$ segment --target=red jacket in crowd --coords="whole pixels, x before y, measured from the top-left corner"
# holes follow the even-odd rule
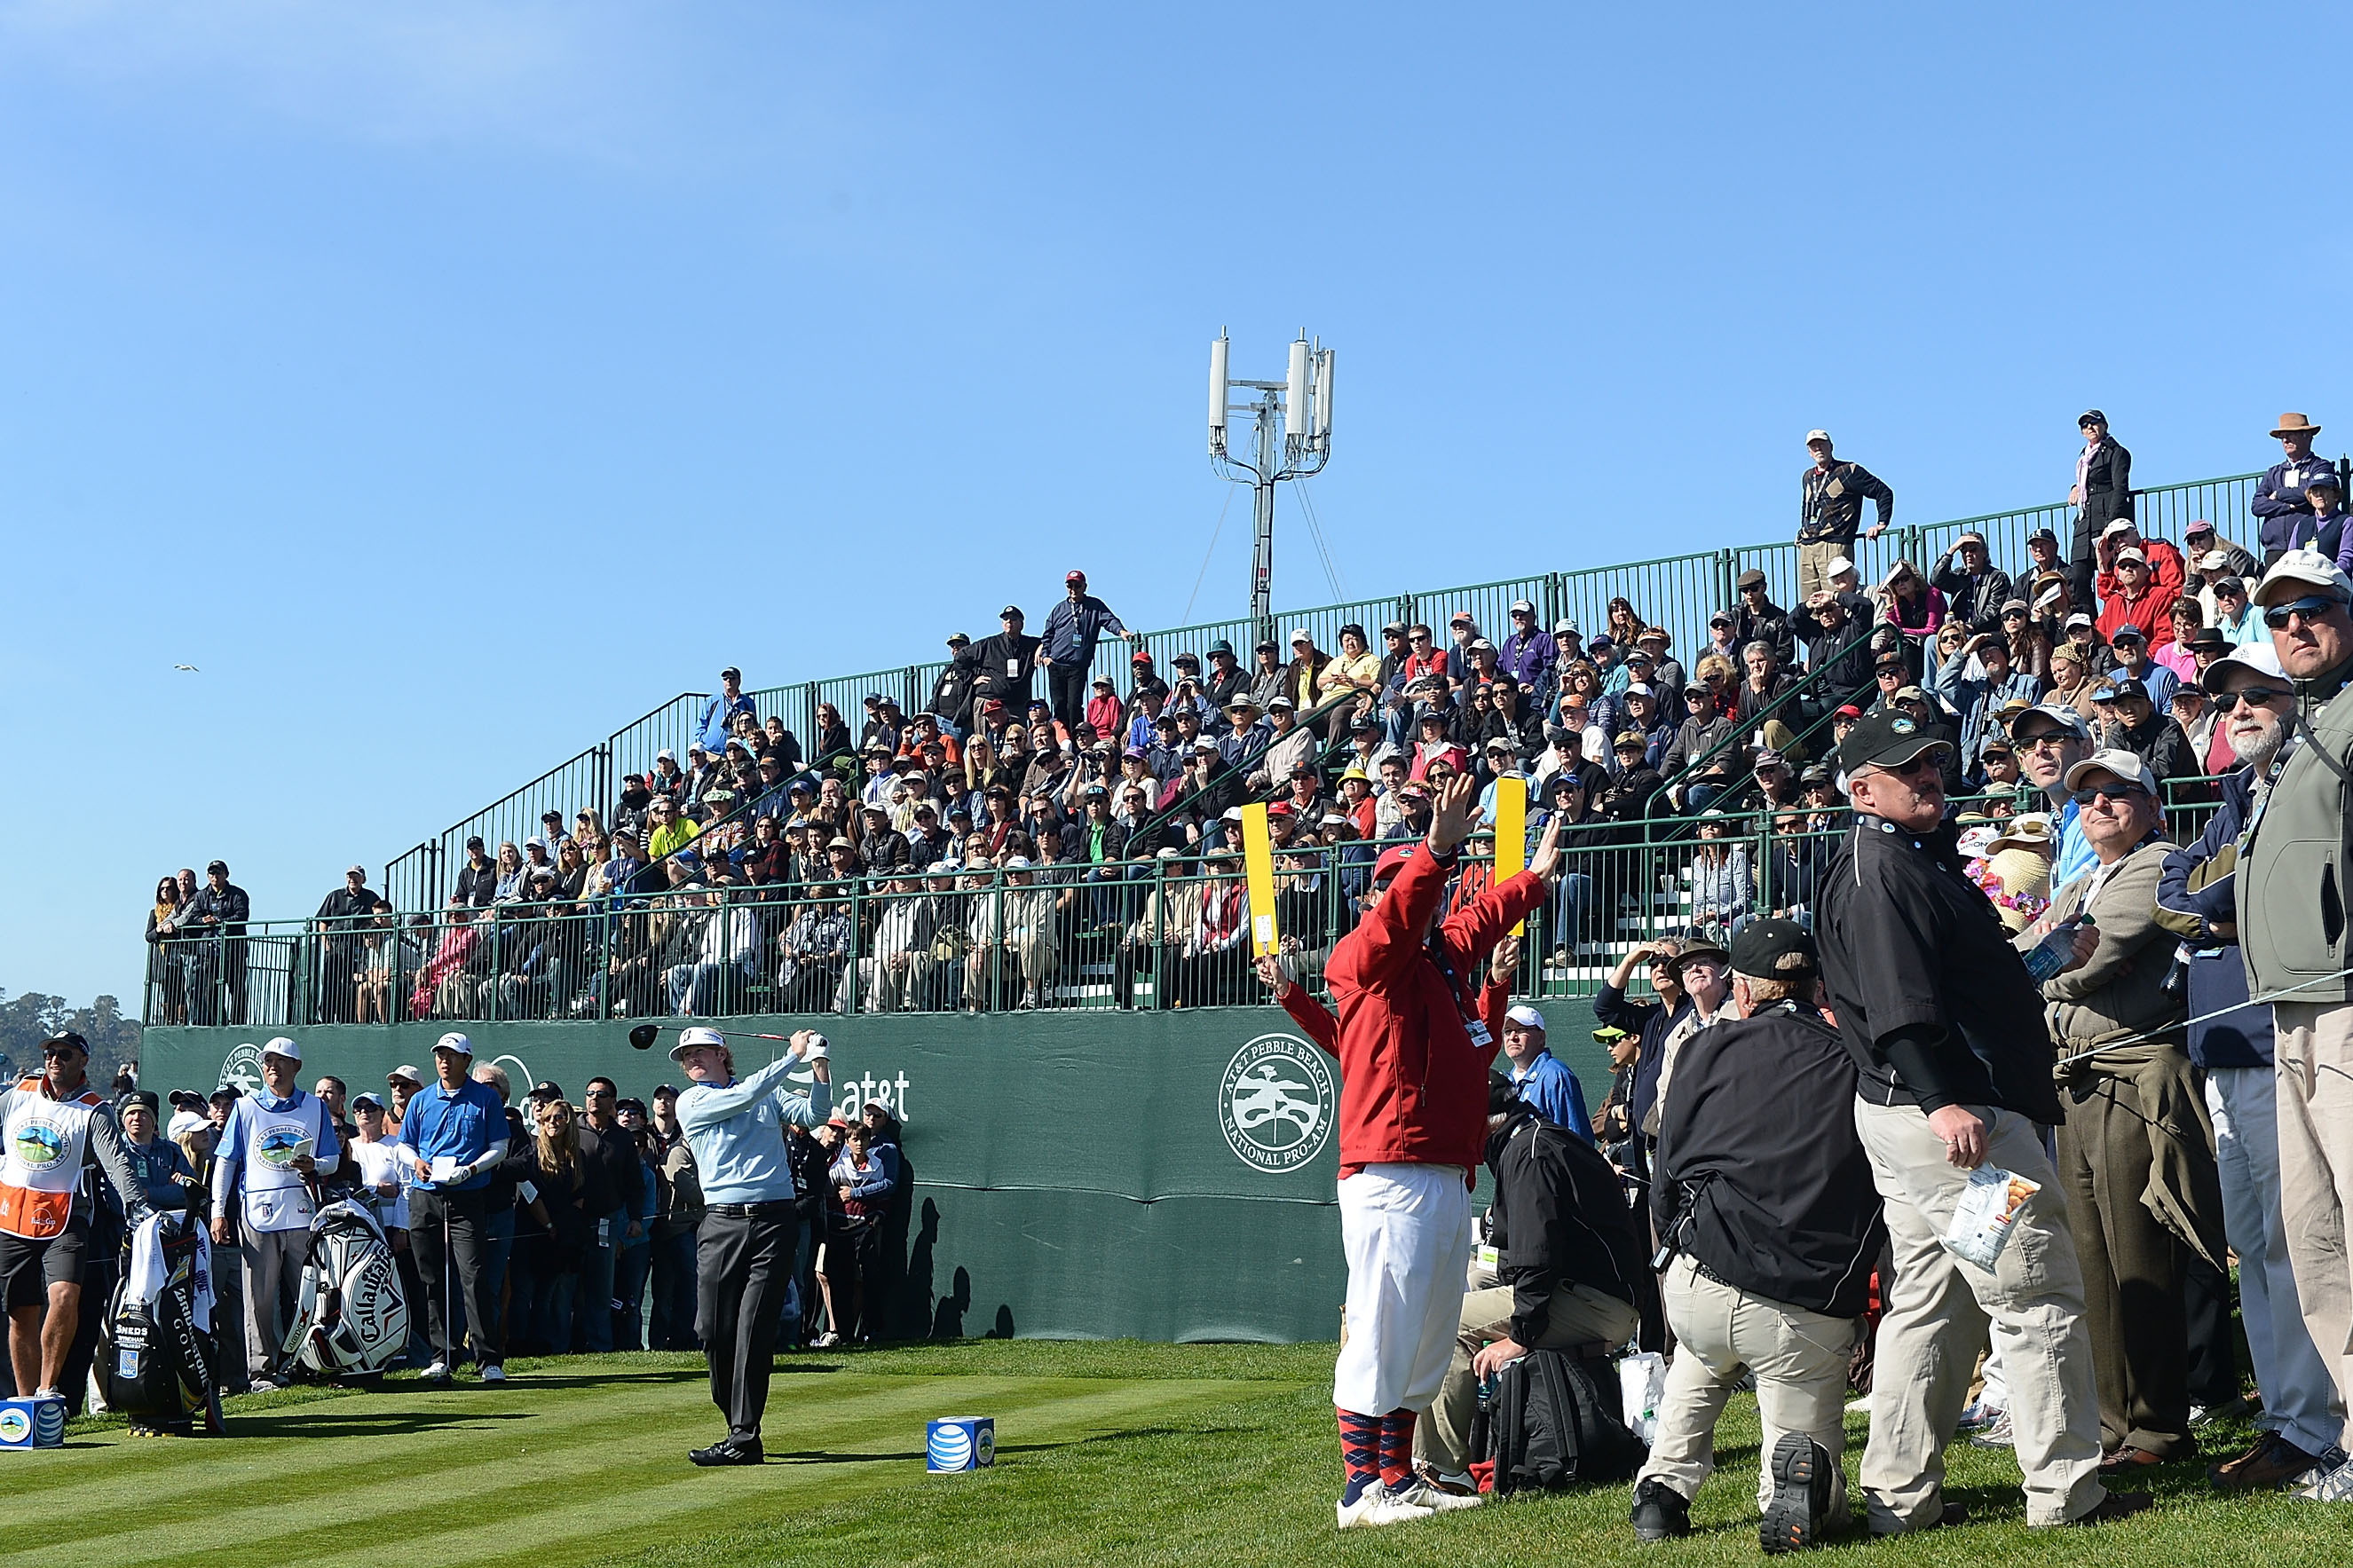
[[[1341,1062],[1340,1154],[1343,1177],[1374,1163],[1422,1163],[1460,1165],[1471,1177],[1484,1160],[1489,1069],[1498,1048],[1506,987],[1488,984],[1485,966],[1495,942],[1544,900],[1544,883],[1525,871],[1482,893],[1441,924],[1434,944],[1425,944],[1420,934],[1443,900],[1452,867],[1417,848],[1372,911],[1334,948],[1324,975],[1338,1014],[1335,1049],[1329,1016],[1303,989],[1294,986],[1283,1000],[1287,1011]],[[1488,1044],[1474,1047],[1465,1025],[1465,1008],[1475,1008],[1486,1026]],[[1445,953],[1446,969],[1432,955],[1432,946]]]

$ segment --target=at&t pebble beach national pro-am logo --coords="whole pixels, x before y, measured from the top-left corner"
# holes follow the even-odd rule
[[[32,1433],[32,1420],[22,1409],[12,1407],[0,1410],[0,1443],[15,1446],[23,1445]]]
[[[250,1042],[237,1046],[225,1059],[220,1071],[219,1084],[237,1088],[242,1094],[249,1097],[257,1095],[264,1089],[260,1049]]]
[[[29,1171],[46,1171],[55,1166],[64,1158],[67,1143],[65,1137],[57,1128],[44,1121],[34,1119],[20,1123],[14,1139],[14,1152],[18,1162]]]
[[[1328,1142],[1337,1106],[1335,1084],[1326,1059],[1313,1045],[1288,1035],[1273,1033],[1252,1039],[1235,1054],[1223,1073],[1219,1093],[1219,1115],[1226,1140],[1236,1155],[1253,1169],[1271,1173],[1289,1173],[1312,1162]]]

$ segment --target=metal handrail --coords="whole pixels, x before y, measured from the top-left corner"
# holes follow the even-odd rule
[[[1614,592],[1651,605],[1652,623],[1666,627],[1686,647],[1704,638],[1704,609],[1731,605],[1737,571],[1747,565],[1772,566],[1795,560],[1795,544],[1778,541],[1604,566],[1598,566],[1277,612],[1276,619],[1329,630],[1344,619],[1356,619],[1376,634],[1380,619],[1441,621],[1437,605],[1493,606],[1479,615],[1493,635],[1508,618],[1493,611],[1522,596],[1536,605],[1545,626],[1564,615],[1583,616],[1588,631],[1598,629],[1598,610]],[[1966,528],[1986,532],[1998,547],[2021,549],[2030,522],[2063,529],[2073,509],[2056,502],[1890,530],[1883,542],[1850,552],[1870,575],[1865,557],[1905,555],[1925,568],[1932,545]],[[612,752],[629,732],[680,703],[704,700],[708,693],[681,693],[585,752],[391,860],[386,872],[446,850],[451,837],[571,769],[604,757],[606,773],[613,764]],[[2132,492],[2144,531],[2158,537],[2185,520],[2172,514],[2198,504],[2229,533],[2228,507],[2208,504],[2201,495],[2247,485],[2260,475],[2249,473],[2137,489]],[[923,676],[938,668],[934,661],[859,676],[829,678],[763,689],[757,696],[801,692],[812,707],[820,689],[862,682],[883,690],[901,688],[905,703],[919,702]],[[1181,645],[1226,636],[1246,653],[1255,630],[1245,617],[1139,634],[1164,668]],[[1128,644],[1107,638],[1098,653],[1097,671],[1120,672],[1103,661],[1125,658]],[[600,807],[610,804],[611,779],[591,781]],[[2231,500],[2243,510],[2242,498],[2215,494],[2212,500]],[[1660,594],[1672,603],[1662,612],[1654,596]]]

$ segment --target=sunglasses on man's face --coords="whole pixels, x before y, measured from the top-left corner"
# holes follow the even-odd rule
[[[1920,752],[1907,762],[1893,764],[1875,764],[1872,771],[1906,779],[1933,774],[1938,771],[1938,753],[1933,747]]]
[[[2124,803],[2136,796],[2147,796],[2151,793],[2137,784],[2119,781],[2114,784],[2094,785],[2073,791],[2073,798],[2079,806],[2089,806],[2104,797],[2114,803]]]
[[[2265,609],[2263,619],[2267,627],[2275,630],[2287,628],[2293,616],[2300,616],[2308,624],[2333,609],[2343,606],[2344,601],[2331,595],[2311,595]]]
[[[2272,689],[2251,687],[2233,691],[2225,691],[2212,695],[2211,701],[2218,713],[2228,715],[2242,703],[2253,709],[2269,708],[2284,702],[2291,694]]]

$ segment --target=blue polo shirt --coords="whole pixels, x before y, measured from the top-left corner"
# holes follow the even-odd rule
[[[396,1142],[410,1147],[427,1168],[434,1158],[444,1155],[467,1165],[480,1162],[494,1142],[502,1146],[509,1131],[503,1104],[491,1086],[470,1079],[454,1092],[444,1089],[437,1080],[410,1097]],[[441,1188],[420,1176],[414,1185],[423,1191],[470,1191],[488,1185],[492,1176],[482,1170],[453,1188]]]
[[[1577,1079],[1567,1066],[1545,1049],[1524,1070],[1514,1068],[1513,1077],[1519,1098],[1546,1120],[1578,1136],[1590,1146],[1593,1142],[1592,1127]]]

